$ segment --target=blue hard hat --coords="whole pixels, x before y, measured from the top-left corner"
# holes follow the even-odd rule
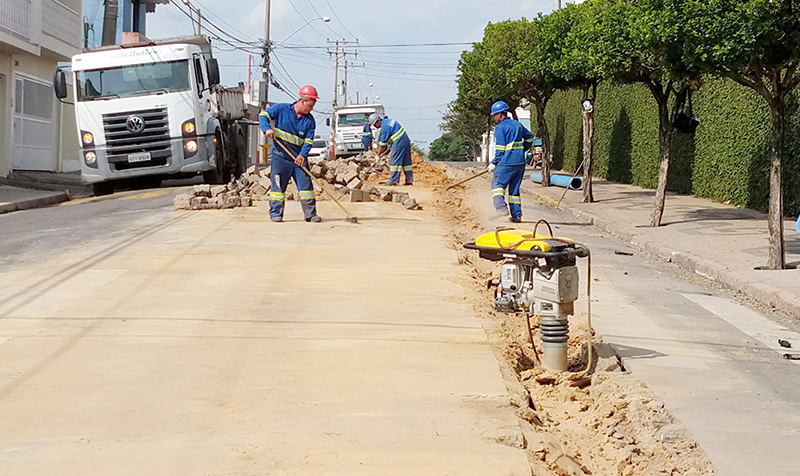
[[[495,114],[510,110],[509,109],[509,106],[503,101],[496,101],[491,107],[491,114]]]

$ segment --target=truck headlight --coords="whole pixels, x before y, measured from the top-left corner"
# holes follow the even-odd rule
[[[81,134],[81,139],[84,146],[89,146],[94,145],[94,137],[92,133],[88,131],[82,131]]]
[[[186,137],[194,137],[196,134],[196,128],[194,120],[192,119],[183,122],[181,129],[182,129],[182,134]]]
[[[88,165],[92,165],[96,163],[97,157],[96,153],[93,151],[86,151],[84,155],[84,159],[86,164]]]
[[[184,148],[187,153],[192,154],[196,153],[198,148],[197,142],[194,140],[189,140],[184,143]]]

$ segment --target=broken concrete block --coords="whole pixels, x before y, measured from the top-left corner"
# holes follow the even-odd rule
[[[202,205],[204,205],[208,203],[208,201],[207,197],[195,197],[190,200],[190,207],[194,210],[201,209]]]
[[[270,168],[259,169],[258,175],[262,178],[266,178],[269,179],[270,177]]]
[[[199,184],[193,186],[193,195],[196,197],[211,197],[211,192],[210,190],[211,186],[207,184]]]
[[[361,202],[370,201],[370,197],[368,193],[360,189],[354,189],[350,191],[350,202]]]
[[[380,196],[380,190],[375,187],[369,187],[368,192],[371,195]],[[362,190],[366,188],[362,186]]]
[[[265,195],[266,195],[267,191],[260,183],[256,183],[258,184],[253,185],[250,190],[250,193],[256,197],[261,197]]]
[[[220,185],[210,186],[210,195],[212,198],[221,195],[226,192],[227,189],[226,186]]]
[[[386,190],[382,190],[380,196],[381,200],[386,201],[392,201],[393,197],[393,192],[391,191]]]
[[[240,188],[246,188],[250,183],[249,179],[247,175],[242,175],[237,181],[238,185],[239,183]]]
[[[311,167],[310,171],[313,176],[318,178],[322,177],[323,173],[322,174],[322,169],[319,165],[315,165]]]
[[[241,206],[244,207],[248,207],[252,206],[253,202],[252,198],[248,195],[244,195],[246,196],[241,197]]]
[[[409,194],[405,192],[392,192],[392,201],[398,203],[402,203],[408,199],[409,198]]]
[[[333,168],[329,168],[325,173],[323,177],[326,181],[332,184],[336,182],[337,173],[336,172]]]
[[[268,178],[264,178],[262,177],[258,182],[261,186],[267,190],[269,190],[271,187],[271,180]]]
[[[246,174],[251,175],[258,175],[259,172],[258,167],[255,163],[254,165],[252,165],[246,169]]]
[[[191,209],[191,201],[193,197],[191,194],[180,194],[175,196],[174,201],[174,207],[177,209]]]
[[[352,190],[359,190],[363,187],[363,182],[357,177],[352,180],[345,185]]]
[[[223,198],[223,204],[224,204],[226,208],[232,208],[237,207],[241,205],[241,201],[239,196],[237,195],[228,195]]]
[[[403,205],[406,209],[413,210],[420,208],[419,204],[418,204],[414,198],[409,198],[403,202]]]

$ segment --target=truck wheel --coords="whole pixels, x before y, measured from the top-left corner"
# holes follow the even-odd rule
[[[100,182],[92,184],[92,188],[93,196],[100,196],[109,195],[114,192],[114,183],[110,181],[105,182]]]
[[[225,164],[222,140],[218,131],[215,135],[217,139],[215,146],[215,151],[216,165],[215,169],[204,172],[203,175],[205,183],[210,184],[225,184]]]
[[[241,127],[237,125],[235,145],[235,161],[236,165],[235,176],[238,178],[244,173],[247,168],[247,156],[246,143],[244,138],[244,134]]]

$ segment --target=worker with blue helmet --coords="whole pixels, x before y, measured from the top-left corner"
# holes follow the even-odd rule
[[[370,151],[371,149],[373,137],[371,127],[368,121],[364,126],[361,139],[363,147],[363,151],[366,152]]]
[[[495,156],[490,162],[487,168],[490,172],[494,171],[491,186],[494,206],[498,216],[508,216],[510,211],[510,220],[516,223],[520,222],[522,217],[521,199],[519,191],[525,172],[525,151],[529,149],[533,143],[533,136],[521,123],[508,117],[509,106],[503,101],[497,101],[492,105],[490,110],[496,124],[495,131]],[[505,199],[506,192],[508,196],[508,206]]]
[[[371,125],[379,129],[378,146],[378,155],[383,154],[388,146],[391,146],[390,153],[390,177],[386,185],[399,185],[400,175],[400,171],[404,172],[405,178],[405,185],[412,185],[413,181],[413,168],[411,154],[411,143],[409,138],[403,127],[396,120],[386,117],[381,117],[377,112],[370,115],[368,120]]]

